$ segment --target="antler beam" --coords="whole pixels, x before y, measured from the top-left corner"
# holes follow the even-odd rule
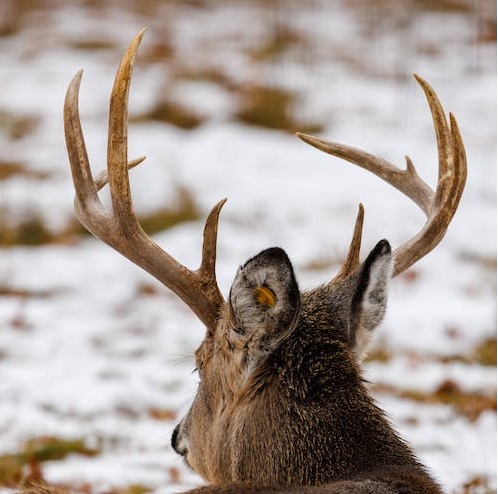
[[[455,117],[450,113],[450,125],[448,125],[443,108],[433,88],[416,74],[414,77],[423,89],[432,114],[436,134],[439,162],[438,184],[435,192],[423,181],[417,173],[409,157],[406,157],[407,166],[405,170],[401,170],[387,161],[359,149],[298,133],[299,138],[320,150],[353,163],[373,173],[399,190],[417,204],[427,217],[426,223],[417,234],[394,251],[394,267],[392,276],[395,277],[406,270],[431,251],[441,241],[455,213],[465,186],[467,171],[465,150]],[[343,277],[354,271],[359,263],[359,244],[361,240],[361,228],[356,227],[347,260],[338,276]]]

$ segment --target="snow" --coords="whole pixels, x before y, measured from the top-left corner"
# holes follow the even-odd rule
[[[266,246],[282,245],[294,262],[301,287],[310,287],[332,278],[347,247],[359,201],[366,206],[364,254],[382,237],[397,246],[423,226],[423,215],[396,191],[364,172],[306,146],[292,135],[244,126],[232,120],[236,95],[211,82],[173,80],[177,68],[212,67],[243,84],[277,83],[298,93],[304,123],[323,122],[325,137],[359,147],[404,166],[404,156],[409,153],[421,175],[432,185],[436,179],[437,152],[430,116],[423,94],[410,74],[416,71],[435,87],[445,109],[456,114],[465,142],[469,165],[467,186],[459,209],[444,241],[415,267],[415,280],[403,277],[392,282],[387,318],[376,339],[395,356],[386,363],[370,362],[365,368],[369,381],[428,392],[449,379],[465,390],[493,394],[496,387],[496,369],[475,364],[442,363],[441,357],[466,356],[485,339],[496,335],[495,271],[483,261],[496,259],[496,43],[479,40],[481,10],[473,13],[424,12],[391,4],[388,17],[374,7],[354,8],[338,1],[293,2],[288,9],[269,12],[262,2],[218,2],[204,8],[167,1],[155,14],[111,4],[99,11],[73,5],[27,15],[17,35],[0,38],[0,110],[19,116],[35,116],[41,120],[35,131],[18,140],[11,139],[0,120],[0,160],[26,163],[30,170],[50,172],[50,178],[42,181],[21,176],[0,182],[1,208],[17,220],[33,210],[42,215],[55,232],[73,216],[72,187],[64,140],[62,110],[65,88],[76,71],[85,68],[79,103],[89,157],[96,172],[105,165],[108,98],[115,69],[128,42],[143,25],[148,27],[137,63],[131,94],[130,115],[141,114],[165,92],[208,118],[201,127],[187,132],[162,123],[132,123],[129,130],[129,158],[147,154],[147,161],[131,173],[135,206],[141,214],[172,204],[179,184],[191,191],[204,215],[223,197],[230,198],[221,213],[217,272],[222,293],[227,293],[238,265]],[[0,286],[13,294],[0,296],[0,454],[16,451],[28,438],[44,436],[83,437],[103,448],[100,456],[89,458],[75,456],[42,465],[45,477],[53,482],[90,483],[97,492],[141,482],[162,493],[178,492],[203,482],[185,467],[168,444],[175,421],[153,419],[151,409],[171,410],[179,419],[189,405],[196,388],[192,354],[204,335],[200,324],[179,300],[147,275],[100,242],[86,238],[67,244],[31,248],[17,247],[0,250]],[[460,492],[466,482],[481,475],[496,489],[496,413],[486,412],[473,422],[444,405],[424,405],[380,394],[380,405],[449,492]],[[157,235],[154,239],[182,263],[195,268],[199,262],[203,223],[186,223]],[[253,61],[247,53],[283,24],[298,30],[305,42],[273,64]],[[174,47],[175,59],[144,62],[154,43],[166,39]],[[94,51],[73,48],[74,43],[95,39],[108,41],[111,47]],[[309,269],[311,263],[330,259],[321,270]]]

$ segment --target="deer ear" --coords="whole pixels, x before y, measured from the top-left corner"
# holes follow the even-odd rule
[[[376,245],[362,265],[359,272],[357,286],[352,301],[350,321],[350,339],[351,345],[357,357],[360,361],[366,356],[374,330],[382,321],[386,310],[387,300],[388,284],[392,271],[392,257],[390,244],[386,240],[382,240]]]
[[[283,338],[289,334],[295,326],[299,315],[300,296],[292,265],[286,253],[281,248],[271,248],[263,251],[248,261],[240,267],[231,288],[229,300],[234,325],[233,329],[238,335],[238,339],[242,341],[246,350],[254,356],[275,348]]]

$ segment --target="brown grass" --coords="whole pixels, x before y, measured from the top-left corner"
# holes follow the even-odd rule
[[[483,340],[473,348],[469,349],[468,354],[463,354],[444,356],[440,356],[432,354],[425,355],[406,353],[402,354],[407,358],[421,362],[428,361],[436,361],[445,364],[454,362],[461,363],[465,365],[476,364],[484,366],[491,366],[496,367],[497,363],[497,341],[496,336],[492,336]],[[373,361],[388,362],[393,358],[394,354],[387,346],[379,345],[367,356],[367,361]]]
[[[134,122],[156,121],[170,124],[184,130],[191,130],[196,128],[202,124],[206,119],[193,110],[174,101],[166,99],[160,99],[151,110],[141,115],[135,117],[130,120]]]
[[[422,404],[443,405],[448,405],[452,407],[456,413],[464,416],[471,421],[477,420],[483,412],[490,411],[496,412],[497,402],[496,395],[491,395],[475,392],[464,391],[457,383],[451,380],[447,380],[443,382],[433,391],[428,392],[415,390],[402,390],[386,384],[373,385],[374,392],[384,394],[384,393],[392,395],[402,399],[408,399]]]
[[[473,353],[473,357],[472,361],[476,362],[482,365],[496,367],[497,363],[497,340],[496,336],[484,340],[474,349]]]
[[[264,39],[261,44],[251,51],[250,55],[253,60],[257,62],[269,62],[283,55],[290,50],[298,46],[304,46],[308,41],[303,35],[287,26],[283,25],[281,26],[276,26],[266,39]]]
[[[17,216],[5,209],[0,209],[0,247],[29,246],[33,247],[50,244],[62,244],[72,242],[76,236],[90,234],[75,220],[58,231],[54,231],[48,227],[45,219],[37,211],[31,211],[23,217]],[[151,235],[188,221],[196,221],[201,217],[191,191],[179,185],[176,190],[176,200],[174,206],[161,208],[151,213],[140,215],[139,220],[146,233]]]
[[[18,115],[8,111],[0,110],[0,130],[11,140],[18,140],[34,132],[41,122],[41,118],[34,115]]]
[[[24,217],[15,217],[9,212],[4,210],[0,210],[0,246],[5,247],[10,247],[18,245],[27,246],[37,246],[56,242],[60,236],[50,231],[46,225],[42,216],[38,213],[33,211],[29,213]]]
[[[98,51],[115,50],[119,50],[120,47],[114,42],[110,40],[105,39],[94,38],[92,39],[88,39],[74,40],[67,42],[68,47],[73,50],[90,51]]]
[[[100,450],[93,448],[89,448],[82,439],[67,439],[52,437],[41,437],[28,440],[19,452],[0,456],[0,486],[9,487],[18,487],[23,484],[35,481],[41,481],[42,477],[40,464],[47,461],[56,460],[60,460],[71,454],[77,454],[87,456],[94,456],[100,454]]]
[[[184,222],[195,221],[201,217],[191,192],[184,187],[179,186],[176,191],[177,198],[173,207],[165,207],[147,215],[141,215],[139,219],[144,230],[150,235],[166,230]]]
[[[19,162],[13,161],[0,161],[0,181],[9,179],[15,176],[20,176],[42,180],[50,177],[50,173],[46,172],[41,172],[29,169],[27,166]]]
[[[320,133],[323,129],[320,124],[312,124],[300,122],[293,117],[292,110],[296,102],[296,96],[290,92],[277,87],[255,85],[251,85],[241,90],[239,102],[239,107],[235,114],[235,118],[240,121],[247,124],[277,130],[281,130],[289,132],[294,132],[298,131],[310,133]]]
[[[480,476],[476,476],[464,483],[461,490],[459,490],[454,494],[496,494],[496,489],[490,485],[490,479]]]

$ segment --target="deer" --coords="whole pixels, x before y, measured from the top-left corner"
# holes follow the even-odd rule
[[[205,326],[204,338],[194,355],[200,381],[190,409],[175,428],[171,440],[172,447],[208,484],[188,491],[192,494],[276,493],[333,494],[436,494],[444,491],[395,430],[367,388],[361,365],[385,314],[389,280],[401,274],[434,249],[442,239],[456,211],[465,186],[467,170],[464,144],[455,118],[450,112],[449,123],[435,90],[419,76],[414,77],[423,90],[431,112],[437,141],[439,173],[435,191],[420,177],[408,156],[405,170],[362,150],[299,133],[298,138],[319,150],[358,165],[390,184],[419,207],[427,219],[420,231],[394,250],[386,239],[379,241],[362,262],[360,256],[364,209],[360,204],[349,248],[339,274],[316,288],[300,291],[291,261],[282,247],[267,248],[239,266],[226,301],[217,284],[215,271],[219,214],[226,198],[217,203],[206,218],[203,234],[201,267],[191,271],[166,252],[144,232],[133,209],[128,172],[146,158],[127,161],[128,98],[135,59],[145,29],[134,37],[118,67],[110,99],[107,170],[94,179],[88,159],[77,103],[83,71],[79,71],[69,84],[64,105],[65,137],[75,190],[75,212],[83,227],[172,290]],[[112,207],[103,207],[97,192],[109,184]]]

